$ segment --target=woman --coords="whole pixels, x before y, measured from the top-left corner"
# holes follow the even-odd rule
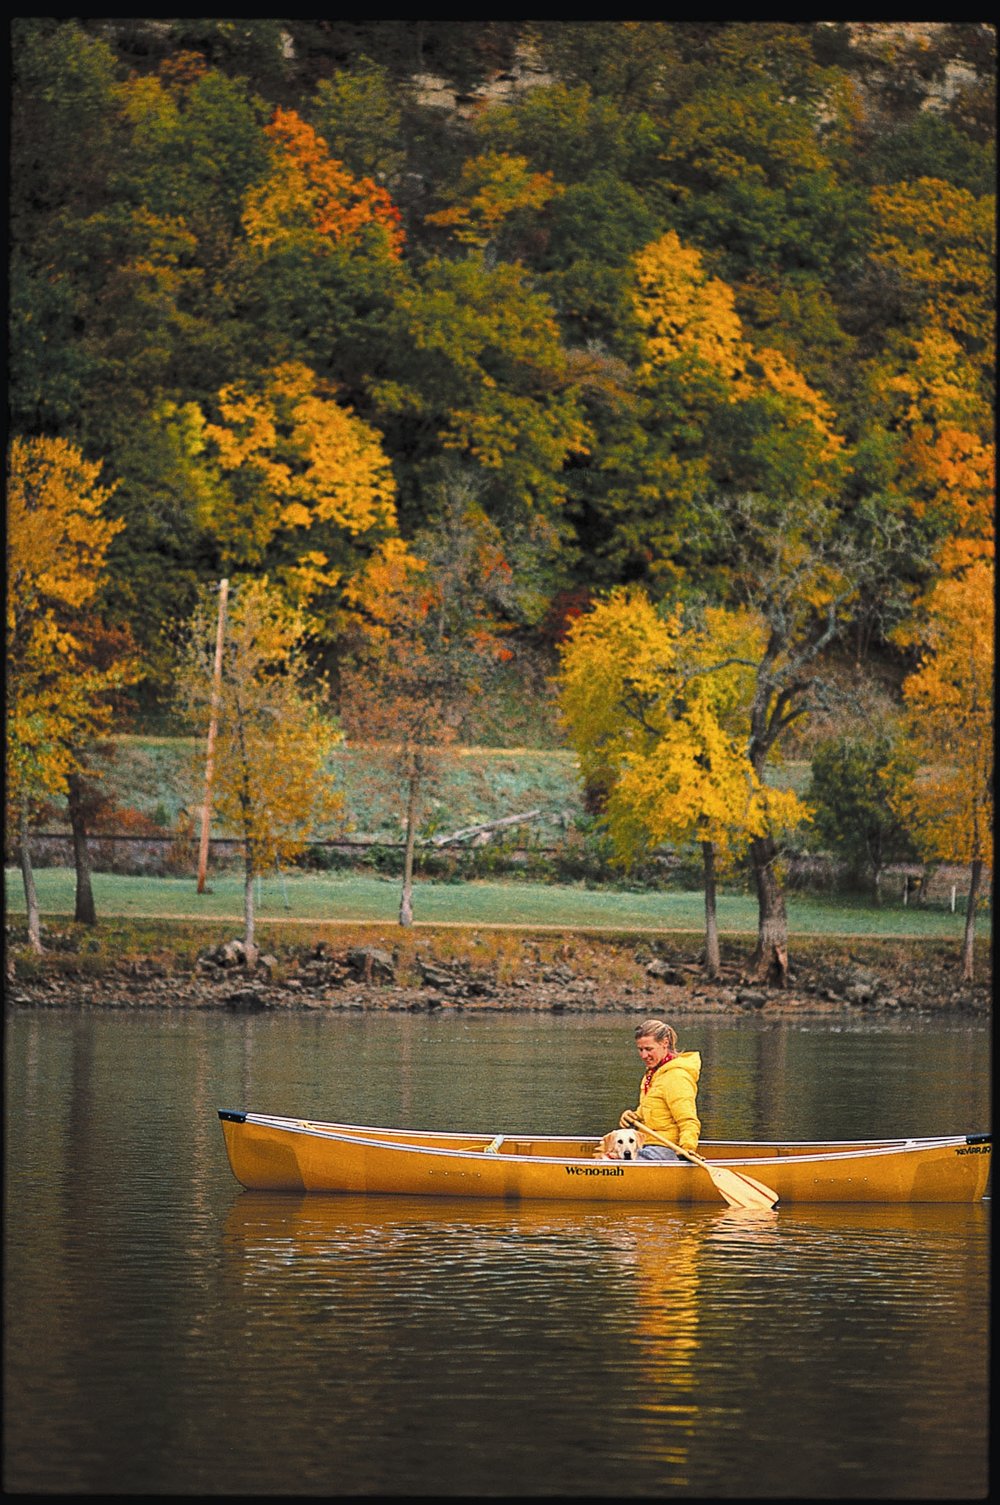
[[[676,1033],[672,1027],[656,1019],[647,1019],[635,1028],[636,1046],[646,1068],[640,1087],[638,1107],[623,1113],[620,1122],[623,1127],[634,1123],[640,1130],[644,1126],[669,1138],[683,1150],[697,1151],[701,1126],[696,1109],[697,1086],[701,1068],[700,1052],[694,1051],[678,1051]],[[668,1147],[652,1142],[643,1147],[638,1154],[641,1159],[677,1161],[679,1157]]]

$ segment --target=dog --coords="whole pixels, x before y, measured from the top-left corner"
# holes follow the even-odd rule
[[[631,1128],[620,1128],[607,1134],[599,1141],[593,1157],[599,1160],[618,1160],[629,1161],[638,1159],[643,1140],[641,1132]]]

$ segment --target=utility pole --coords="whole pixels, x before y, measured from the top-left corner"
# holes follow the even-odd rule
[[[199,894],[204,893],[206,885],[214,762],[214,750],[217,727],[218,709],[221,695],[222,663],[229,581],[224,578],[220,583],[217,633],[215,655],[212,699],[207,743],[205,789],[202,811],[197,890]]]

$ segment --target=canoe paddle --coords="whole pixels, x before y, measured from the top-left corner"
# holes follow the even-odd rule
[[[730,1206],[747,1209],[773,1209],[779,1194],[762,1183],[729,1168],[715,1165],[705,1160],[695,1152],[685,1150],[663,1135],[651,1129],[633,1114],[628,1114],[627,1118],[637,1130],[646,1136],[672,1149],[679,1155],[702,1167],[710,1176],[717,1189]]]

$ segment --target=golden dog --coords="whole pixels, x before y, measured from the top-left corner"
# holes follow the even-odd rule
[[[630,1128],[620,1128],[607,1134],[599,1141],[594,1153],[594,1158],[600,1160],[636,1160],[644,1141],[641,1131]]]

